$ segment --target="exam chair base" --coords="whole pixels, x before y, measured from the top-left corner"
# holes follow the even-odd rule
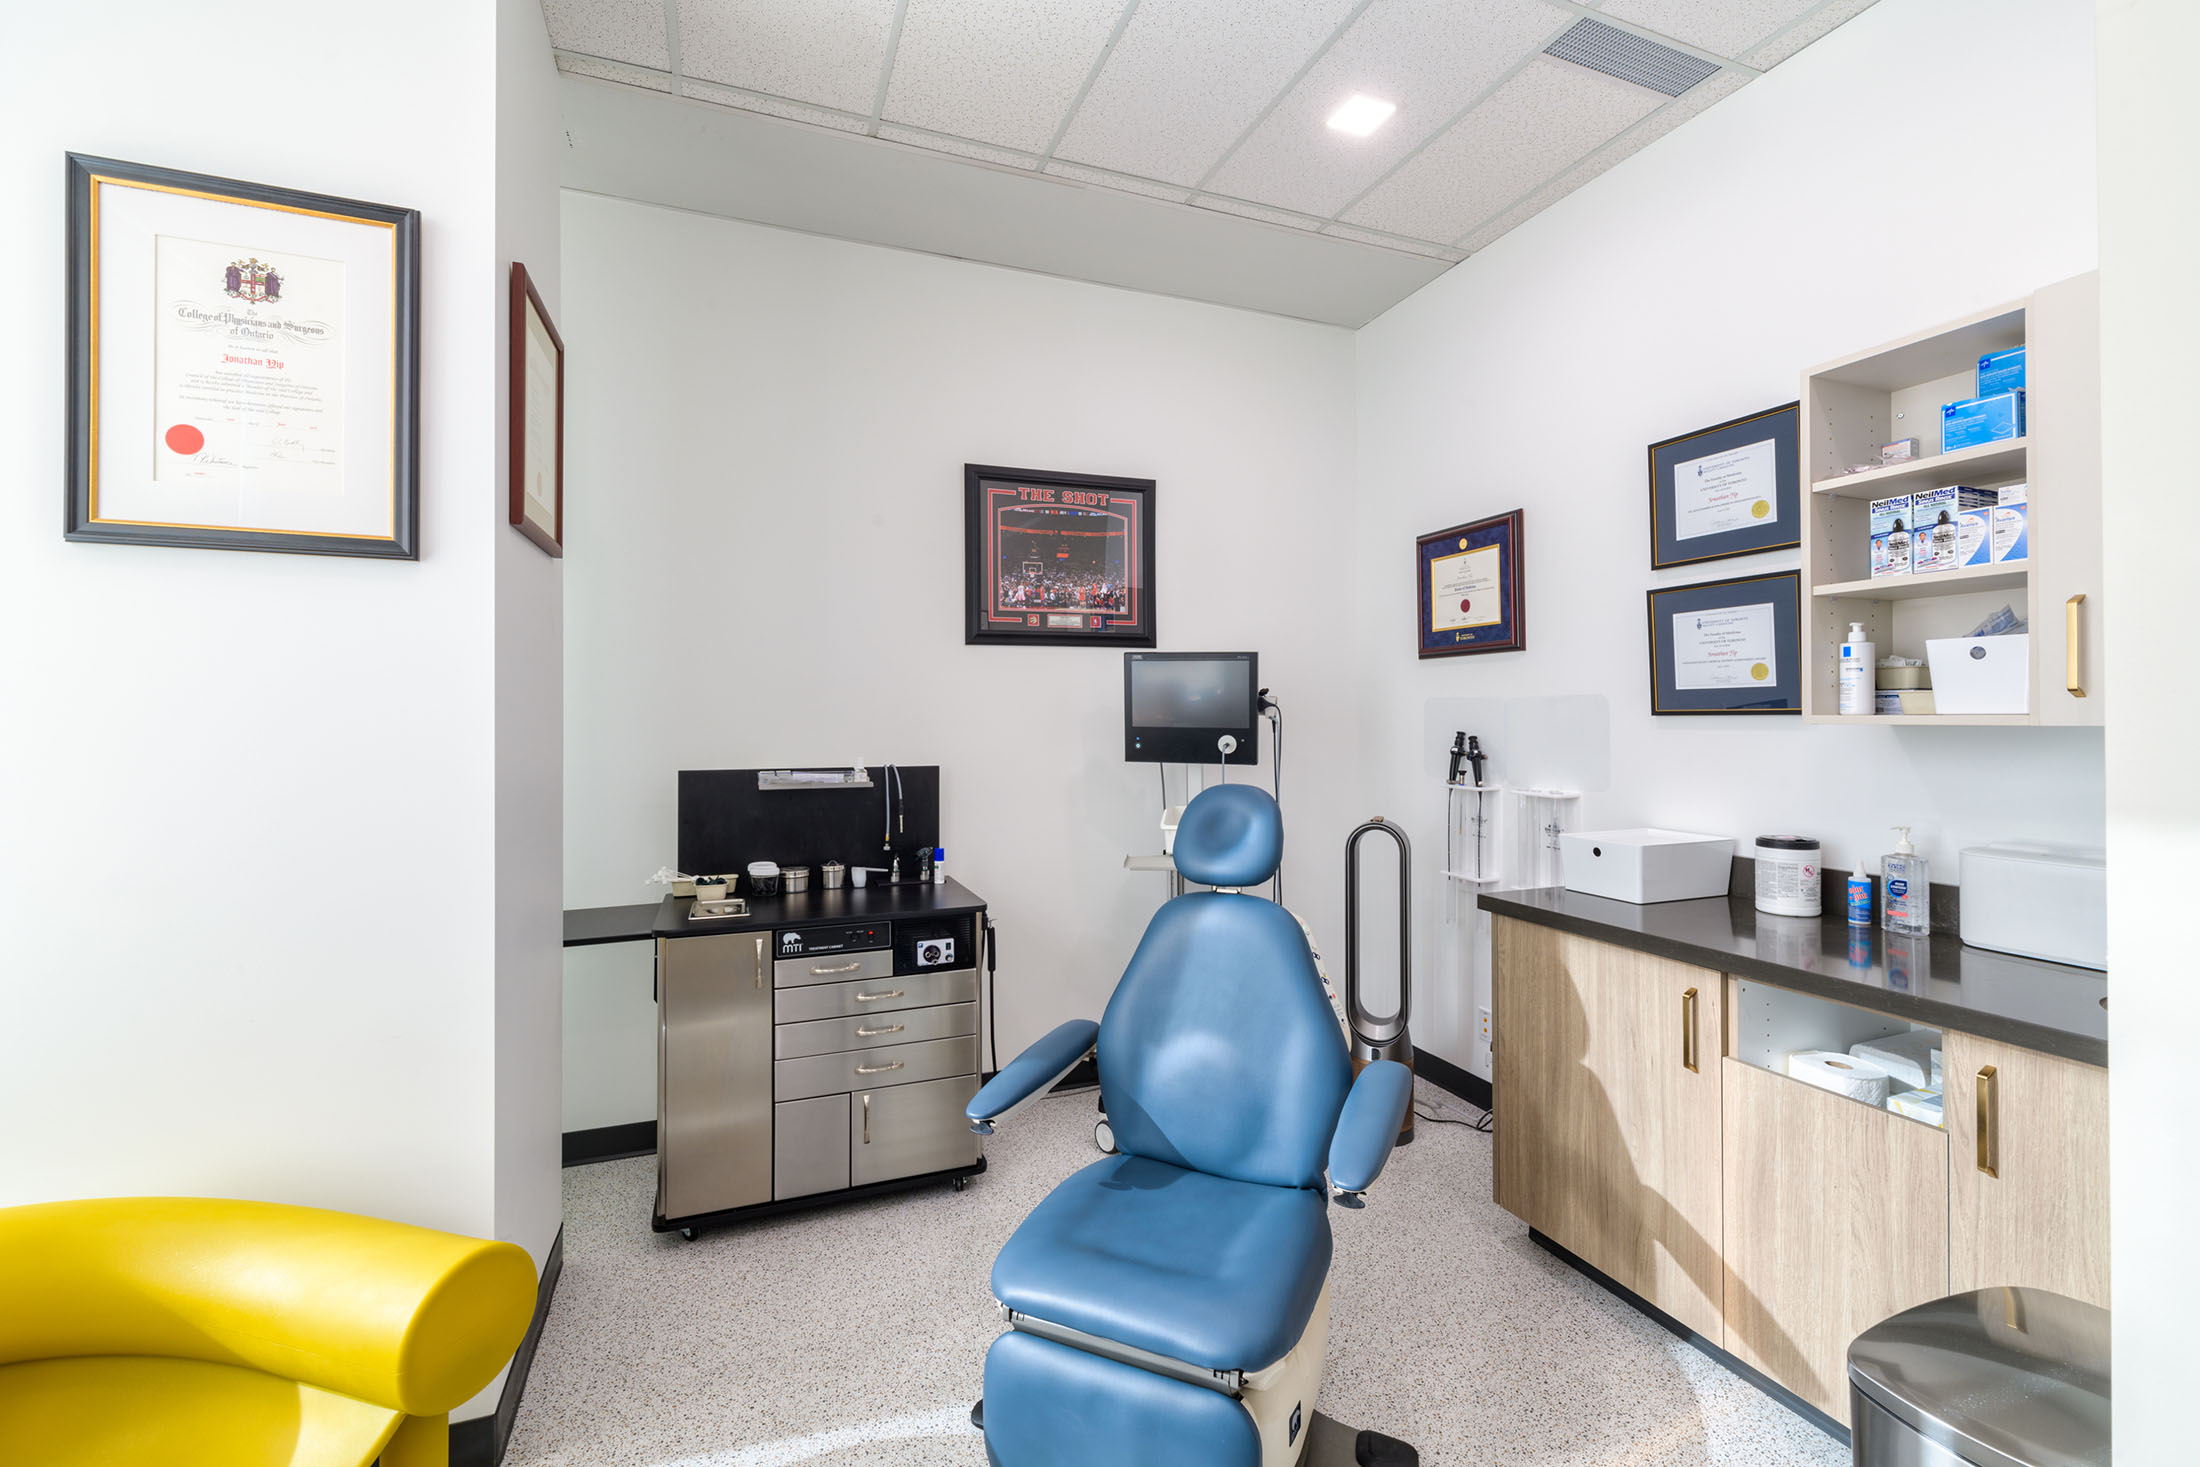
[[[1419,1467],[1418,1450],[1395,1438],[1371,1431],[1356,1431],[1317,1411],[1313,1417],[1297,1467]],[[974,1429],[984,1430],[984,1403],[982,1399],[973,1405],[969,1418]]]

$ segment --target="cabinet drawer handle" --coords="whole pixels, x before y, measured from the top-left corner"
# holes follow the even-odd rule
[[[901,1032],[907,1027],[904,1023],[884,1026],[860,1027],[855,1031],[856,1037],[873,1037],[879,1035]]]
[[[865,1002],[880,1001],[904,996],[905,990],[896,990],[873,994],[853,994],[853,1002]]]
[[[759,933],[755,938],[755,986],[757,990],[762,990],[765,968],[765,937]]]
[[[2081,698],[2088,696],[2081,683],[2081,607],[2086,599],[2084,592],[2070,595],[2066,603],[2066,690],[2071,696]]]
[[[859,970],[863,965],[860,961],[829,967],[812,966],[809,971],[812,976],[824,976],[855,972]]]
[[[871,1098],[867,1093],[863,1098],[862,1142],[866,1145],[870,1144],[870,1124]]]
[[[868,1075],[899,1070],[905,1066],[903,1061],[897,1060],[881,1066],[857,1066],[854,1072],[859,1075]]]
[[[1978,1071],[1975,1082],[1976,1167],[1981,1173],[1998,1179],[1998,1138],[1996,1134],[1996,1066],[1986,1065]]]
[[[1698,988],[1690,987],[1682,995],[1682,1062],[1685,1069],[1700,1074],[1697,1050],[1697,1008]]]

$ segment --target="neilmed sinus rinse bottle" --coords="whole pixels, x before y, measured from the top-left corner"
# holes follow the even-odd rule
[[[1887,931],[1914,934],[1929,932],[1930,881],[1928,860],[1916,853],[1907,826],[1894,826],[1899,838],[1895,851],[1883,857],[1882,928]]]

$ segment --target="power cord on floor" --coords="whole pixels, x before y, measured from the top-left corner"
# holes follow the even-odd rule
[[[1417,1118],[1437,1123],[1457,1125],[1484,1134],[1492,1134],[1494,1126],[1494,1113],[1486,1110],[1481,1112],[1480,1119],[1472,1121],[1439,1115],[1423,1110],[1416,1106],[1413,1112]]]

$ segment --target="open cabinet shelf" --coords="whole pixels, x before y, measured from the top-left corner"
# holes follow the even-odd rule
[[[2101,723],[2098,274],[2042,288],[2027,298],[1820,365],[1802,375],[1802,474],[1808,484],[1802,530],[1804,715],[1806,722],[1917,726]],[[1925,658],[1927,640],[1962,637],[2005,605],[2024,618],[2032,637],[2027,711],[1980,715],[1843,715],[1838,712],[1839,647],[1859,623],[1878,654]],[[2028,560],[1939,572],[1869,577],[1869,501],[1957,485],[1986,489],[2026,485]],[[1941,454],[1941,404],[1974,396],[1976,362],[1981,355],[2015,346],[2027,347],[2027,436]],[[1915,437],[1921,457],[1853,474],[1850,466],[1877,461],[1882,443]],[[2068,635],[2074,625],[2080,641],[2073,658]]]

